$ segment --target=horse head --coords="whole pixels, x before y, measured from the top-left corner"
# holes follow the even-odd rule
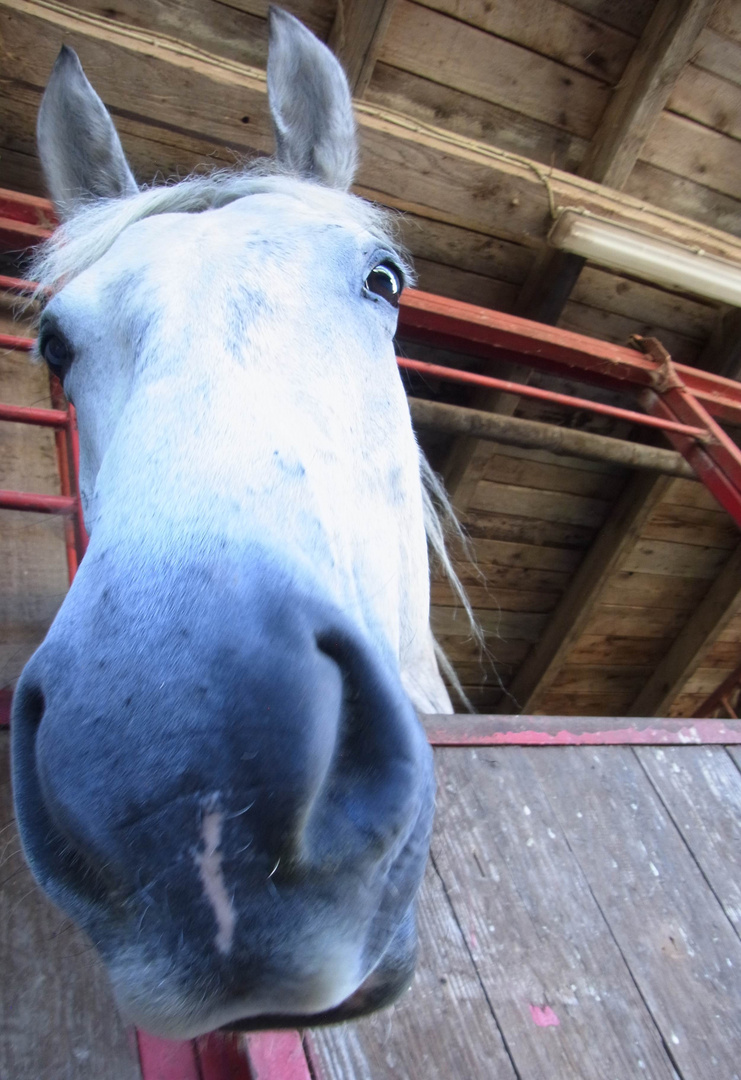
[[[384,213],[348,193],[357,154],[350,91],[335,57],[292,16],[272,10],[267,80],[278,151],[274,163],[139,190],[108,114],[71,50],[63,47],[42,102],[37,129],[41,159],[62,226],[35,266],[48,298],[39,325],[38,349],[76,407],[80,433],[80,486],[91,545],[44,642],[21,674],[11,720],[17,817],[27,858],[40,885],[90,936],[108,966],[118,1000],[130,1019],[156,1033],[182,1038],[219,1027],[298,1026],[354,1017],[393,1000],[412,978],[416,941],[414,905],[428,853],[434,796],[431,754],[414,708],[449,709],[432,648],[421,463],[392,349],[399,297],[408,272]]]

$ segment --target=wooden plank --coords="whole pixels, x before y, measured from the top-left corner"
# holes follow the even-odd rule
[[[557,322],[559,327],[624,346],[637,329],[635,319],[569,300],[564,306],[562,313]],[[694,365],[700,352],[700,343],[695,339],[690,339],[665,328],[660,328],[649,322],[640,324],[644,328],[637,331],[648,336],[658,337],[678,362]]]
[[[606,582],[602,595],[602,601],[607,604],[668,608],[683,612],[687,612],[694,608],[707,591],[707,582],[703,579],[621,570],[612,574]],[[568,662],[572,662],[572,653]]]
[[[654,0],[570,0],[572,6],[592,17],[639,37],[649,19],[654,6]]]
[[[470,504],[472,509],[485,510],[494,510],[501,513],[517,513],[522,516],[554,521],[562,523],[584,525],[595,527],[602,525],[612,505],[604,499],[588,498],[559,491],[555,492],[482,480],[478,483]]]
[[[502,609],[514,611],[550,612],[560,597],[560,590],[524,589],[507,589],[500,587],[495,580],[489,584],[477,585],[466,585],[466,594],[474,609]],[[460,602],[449,582],[432,581],[431,586],[431,602],[433,606],[459,606]]]
[[[581,175],[615,188],[621,188],[627,180],[649,134],[665,106],[673,84],[691,55],[697,37],[712,9],[715,0],[659,0],[652,15],[602,118],[599,129],[580,167]]]
[[[405,0],[398,0],[379,58],[383,62],[499,105],[515,109],[525,115],[587,138],[591,136],[603,108],[604,82],[505,40],[484,32],[475,27]]]
[[[689,178],[639,160],[636,165],[624,189],[625,193],[644,200],[645,205],[660,207],[678,214],[685,214],[712,227],[721,229],[728,233],[740,234],[741,228],[741,205],[739,201]]]
[[[660,328],[659,336],[667,329],[681,336],[704,342],[709,334],[717,313],[717,306],[674,294],[665,290],[587,265],[583,269],[571,293],[572,300],[585,306],[623,316],[645,324]]]
[[[708,509],[674,505],[665,500],[656,511],[644,529],[643,536],[646,540],[673,541],[686,544],[719,548],[730,550],[736,546],[739,540],[739,529],[733,520],[724,512]]]
[[[77,1080],[140,1080],[141,1075],[135,1052],[115,1008],[107,976],[88,940],[36,889],[22,856],[15,827],[8,775],[8,732],[0,732],[0,850],[2,854],[2,887],[0,891],[0,1011],[4,1021],[0,1030],[0,1074],[4,1077],[73,1077]]]
[[[595,534],[595,530],[589,527],[542,521],[519,516],[469,510],[461,516],[462,523],[469,537],[521,544],[526,544],[532,547],[538,546],[577,550],[581,550],[589,546]]]
[[[716,75],[727,81],[737,83],[741,83],[741,64],[739,60],[741,53],[741,42],[737,42],[716,31],[713,27],[714,20],[712,16],[707,25],[703,30],[698,41],[697,48],[692,59],[692,65]]]
[[[433,864],[429,864],[418,908],[420,959],[412,988],[390,1009],[351,1024],[314,1030],[311,1036],[324,1080],[347,1080],[351,1078],[381,1080],[422,1077],[426,1080],[450,1080],[455,1076],[475,1080],[516,1080],[516,1075],[481,987],[469,950]]]
[[[548,615],[526,612],[490,611],[481,610],[476,616],[481,629],[489,636],[533,642],[537,640],[548,620]],[[434,634],[469,637],[472,631],[467,616],[462,608],[436,607],[431,609],[431,625]]]
[[[719,77],[693,63],[687,65],[674,86],[667,107],[672,111],[736,139],[741,138],[741,85]],[[741,62],[741,47],[736,46],[736,60]]]
[[[374,67],[385,35],[397,0],[344,0],[337,7],[335,17],[329,37],[328,44],[343,65],[353,96],[362,98],[372,76]]]
[[[501,311],[511,311],[517,292],[517,286],[511,283],[432,261],[416,256],[414,262],[418,286],[426,291]]]
[[[585,627],[585,633],[589,635],[643,638],[658,638],[675,637],[688,621],[686,611],[667,608],[647,608],[642,605],[635,606],[608,604],[600,602],[595,608]]]
[[[624,491],[592,546],[588,551],[554,613],[542,638],[528,656],[511,683],[510,690],[524,711],[534,711],[538,701],[567,657],[571,647],[585,630],[598,603],[606,580],[613,570],[618,569],[626,553],[631,549],[653,509],[660,501],[668,483],[668,478],[636,476]]]
[[[741,147],[738,141],[686,118],[665,112],[656,123],[641,153],[642,159],[665,170],[693,180],[737,200],[741,197],[741,180],[738,173],[741,162]]]
[[[516,452],[503,455],[498,446],[494,446],[494,452],[488,462],[484,474],[484,480],[498,482],[504,479],[509,484],[554,492],[566,492],[589,498],[604,498],[606,483],[620,483],[622,476],[618,470],[610,470],[607,464],[604,471],[590,470],[545,463]]]
[[[620,565],[620,570],[708,579],[715,578],[729,557],[727,548],[706,547],[670,541],[648,540],[641,538],[625,556]]]
[[[519,748],[438,751],[438,815],[432,850],[439,871],[521,1080],[572,1080],[576,1077],[646,1076],[671,1078],[672,1070],[652,1021],[638,995],[625,962],[612,939],[529,762]],[[539,751],[552,757],[554,750]]]
[[[537,53],[555,58],[566,66],[582,71],[610,83],[616,83],[622,74],[633,50],[635,42],[634,36],[604,24],[600,24],[567,4],[550,0],[518,0],[515,6],[504,4],[483,4],[476,0],[422,0],[424,5],[525,47]]]
[[[735,550],[711,585],[695,612],[629,709],[631,715],[661,714],[670,708],[673,699],[679,695],[686,680],[702,662],[704,655],[738,610],[741,599],[741,544]]]
[[[671,638],[624,637],[583,634],[569,654],[569,664],[585,663],[590,664],[604,663],[623,664],[656,663],[671,645]]]
[[[583,664],[573,665],[567,662],[554,678],[550,688],[554,694],[569,694],[592,693],[596,695],[613,693],[624,695],[627,703],[635,696],[645,683],[651,673],[651,667],[645,664],[631,665],[595,665]]]
[[[580,551],[562,547],[552,547],[535,543],[529,544],[472,537],[471,542],[475,562],[508,567],[520,567],[568,573],[573,571],[580,564]]]
[[[470,95],[383,63],[378,62],[364,99],[368,102],[468,138],[495,146],[502,150],[525,156],[537,162],[570,172],[575,170],[586,149],[586,140],[506,107]]]
[[[711,1067],[713,1076],[738,1076],[738,1046],[741,1042],[741,942],[631,749],[615,747],[588,752],[570,747],[557,754],[523,750],[546,793],[551,807],[582,870],[648,1008],[661,1031],[665,1046],[683,1080],[705,1080]]]

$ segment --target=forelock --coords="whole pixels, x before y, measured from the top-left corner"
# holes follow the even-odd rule
[[[330,220],[337,217],[341,206],[342,215],[375,235],[381,242],[398,251],[400,246],[395,218],[391,213],[362,199],[277,170],[273,164],[259,164],[248,169],[216,171],[208,174],[199,174],[172,183],[146,188],[128,197],[98,200],[83,207],[56,230],[50,240],[39,246],[32,259],[28,274],[38,283],[38,295],[53,295],[68,282],[98,261],[129,226],[150,217],[172,213],[198,213],[222,207],[249,195],[271,193],[288,194],[303,202],[315,212],[325,213]]]

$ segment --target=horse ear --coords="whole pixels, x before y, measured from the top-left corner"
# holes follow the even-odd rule
[[[76,53],[69,47],[63,46],[56,61],[42,101],[37,122],[37,143],[44,173],[52,200],[61,217],[68,217],[80,205],[93,199],[130,195],[138,190],[111,119],[103,103],[86,78]]]
[[[294,17],[279,8],[271,6],[269,20],[269,46],[267,76],[269,103],[276,137],[278,162],[294,173],[346,191],[352,182],[357,162],[357,142],[350,90],[340,63],[322,43]]]

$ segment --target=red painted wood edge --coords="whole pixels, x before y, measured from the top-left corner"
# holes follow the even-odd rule
[[[741,744],[741,720],[686,718],[635,718],[552,716],[519,716],[463,714],[431,714],[419,716],[432,746],[543,745],[666,745]],[[12,691],[0,688],[0,726],[8,726]]]
[[[692,719],[522,716],[449,714],[420,716],[431,745],[442,747],[468,747],[498,745],[543,746],[593,745],[676,745],[741,744],[741,721],[725,720]]]
[[[192,1042],[174,1041],[161,1039],[140,1030],[136,1030],[136,1040],[142,1076],[142,1080],[205,1080],[201,1075],[196,1044]],[[224,1073],[224,1080],[231,1074]]]
[[[251,1080],[312,1080],[301,1037],[297,1031],[279,1031],[252,1033],[244,1036],[251,1072]]]
[[[254,1072],[251,1068],[245,1036],[238,1033],[215,1032],[198,1038],[195,1042],[200,1068],[200,1080],[255,1080]],[[277,1071],[271,1074],[271,1080],[282,1080],[282,1074]]]

